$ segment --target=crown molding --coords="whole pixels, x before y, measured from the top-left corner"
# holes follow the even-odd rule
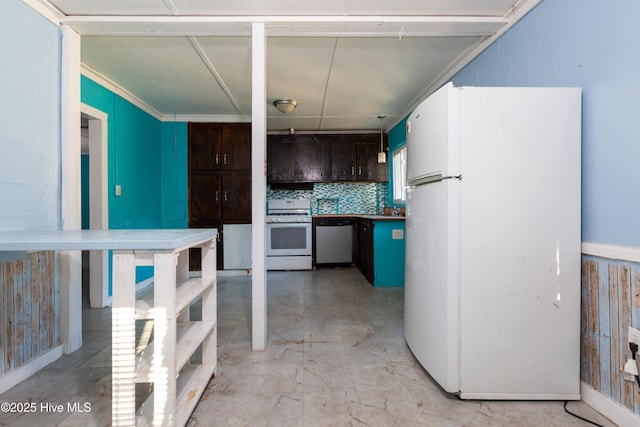
[[[155,109],[135,95],[97,71],[83,63],[81,66],[81,74],[133,104],[153,117],[161,121],[163,120],[163,115]]]
[[[22,0],[25,4],[29,6],[48,20],[57,26],[61,26],[61,22],[66,16],[58,9],[46,0]]]

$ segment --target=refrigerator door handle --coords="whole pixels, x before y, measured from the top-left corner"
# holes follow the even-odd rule
[[[438,182],[449,179],[455,179],[462,180],[462,175],[450,176],[444,176],[441,174],[436,174],[438,175],[433,175],[417,177],[412,179],[408,182],[408,186],[413,187],[420,185],[428,184]]]

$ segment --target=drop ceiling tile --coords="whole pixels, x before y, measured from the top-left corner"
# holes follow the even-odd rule
[[[383,0],[327,0],[323,2],[303,2],[250,0],[138,0],[133,2],[122,0],[50,0],[68,15],[149,15],[136,20],[96,19],[72,18],[67,23],[86,29],[81,38],[83,63],[140,99],[164,116],[192,116],[202,120],[247,120],[251,113],[251,54],[250,19],[238,22],[208,23],[206,16],[233,16],[286,15],[288,19],[267,25],[267,110],[269,128],[321,129],[325,130],[374,129],[379,127],[378,115],[386,115],[388,125],[392,125],[441,81],[458,62],[467,60],[466,55],[486,37],[513,23],[508,14],[517,3],[525,11],[536,5],[537,0]],[[282,116],[272,105],[273,99],[292,98],[300,103],[292,113]],[[337,19],[312,23],[314,15],[343,17],[349,15],[364,18],[350,23]],[[205,18],[197,25],[187,18],[176,22],[153,18],[179,15]],[[412,20],[405,20],[405,26],[394,20],[393,16],[417,16]],[[349,28],[359,31],[358,37],[344,37]],[[446,21],[419,18],[451,16]],[[302,36],[291,36],[291,31],[309,31]],[[376,16],[389,17],[378,22]]]
[[[206,58],[219,76],[223,84],[239,106],[242,114],[251,114],[252,57],[250,37],[198,37],[194,39],[202,49]]]
[[[295,115],[310,116],[321,116],[327,80],[329,75],[335,44],[335,38],[308,38],[274,37],[267,40],[267,97],[269,102],[279,99],[294,99],[298,101],[298,105],[294,111]]]
[[[427,38],[341,38],[339,41],[325,106],[326,116],[344,117],[352,115],[355,110],[362,116],[372,116],[397,114],[420,94],[422,90],[438,77],[443,70],[479,39],[470,37],[431,37]]]
[[[238,112],[197,54],[187,37],[86,37],[81,38],[82,48],[82,61],[108,78],[128,90],[163,114],[191,114],[236,115]]]

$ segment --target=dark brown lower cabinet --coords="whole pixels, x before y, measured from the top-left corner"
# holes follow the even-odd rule
[[[223,231],[223,227],[224,226],[220,225],[215,227],[203,227],[206,228],[216,228],[218,231],[216,239],[216,262],[218,270],[224,270],[224,262]],[[201,264],[201,248],[189,248],[189,271],[202,271]]]
[[[251,173],[219,174],[215,172],[206,171],[191,173],[189,205],[190,209],[189,226],[193,228],[201,228],[229,220],[236,221],[251,221]]]
[[[374,280],[374,269],[373,246],[374,242],[373,239],[374,235],[373,230],[374,225],[373,221],[365,219],[358,219],[356,225],[356,264],[368,281],[373,284]]]
[[[222,219],[222,205],[221,188],[222,176],[216,172],[204,171],[193,172],[190,178],[189,189],[189,228],[203,228]]]

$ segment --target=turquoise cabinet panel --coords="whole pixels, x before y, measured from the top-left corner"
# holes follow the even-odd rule
[[[405,224],[404,220],[390,220],[389,219],[374,221],[374,248],[373,252],[374,260],[374,286],[404,286],[405,246],[405,241],[404,237],[405,229]]]

